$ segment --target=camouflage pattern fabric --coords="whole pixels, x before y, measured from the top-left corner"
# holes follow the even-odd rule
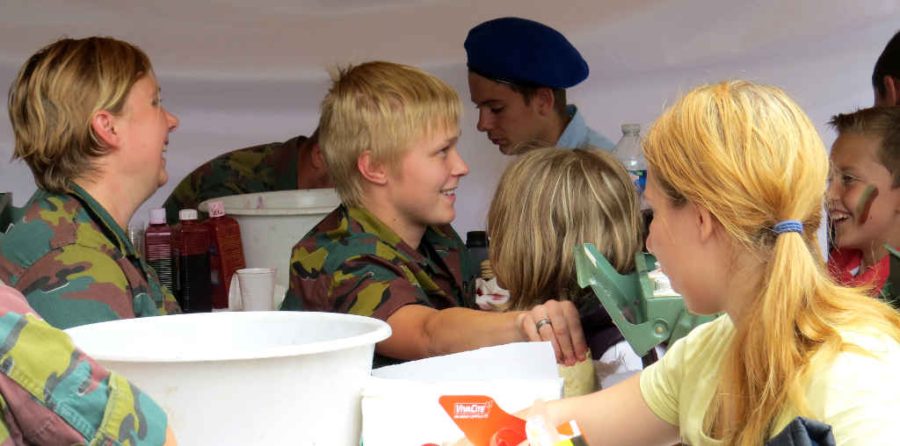
[[[297,189],[297,168],[299,147],[308,139],[302,135],[281,143],[272,143],[236,150],[216,157],[196,169],[181,181],[164,203],[168,223],[178,222],[178,210],[190,208],[195,209],[202,201],[229,195]]]
[[[172,293],[161,284],[154,270],[139,256],[124,232],[103,207],[81,188],[73,184],[71,194],[56,194],[38,189],[23,209],[23,215],[6,234],[0,235],[0,280],[19,290],[42,318],[55,327],[63,328],[116,319],[175,313],[181,312]]]
[[[167,421],[165,413],[155,402],[117,373],[108,371],[75,347],[67,335],[34,315],[20,294],[0,284],[0,446],[28,444],[48,445],[79,444],[102,445],[154,446],[165,444]]]
[[[361,208],[349,208],[341,205],[320,222],[293,248],[290,263],[290,285],[281,309],[339,312],[373,317],[384,320],[404,305],[415,304],[440,309],[463,306],[474,307],[474,283],[475,269],[468,259],[467,251],[460,238],[450,225],[427,228],[418,250],[413,249],[394,232],[366,210]],[[376,355],[376,367],[396,361]]]

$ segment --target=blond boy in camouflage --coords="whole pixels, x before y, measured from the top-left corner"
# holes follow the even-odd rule
[[[444,82],[416,68],[385,62],[370,62],[341,71],[323,102],[319,127],[322,151],[343,204],[326,217],[293,248],[290,267],[290,288],[282,308],[343,312],[384,319],[392,328],[392,337],[376,345],[376,366],[385,364],[518,341],[543,340],[552,341],[561,361],[570,362],[584,358],[586,347],[577,312],[571,302],[550,301],[529,311],[499,313],[474,310],[470,284],[474,271],[466,265],[466,249],[449,224],[455,217],[456,188],[469,169],[458,153],[460,102],[456,92]]]

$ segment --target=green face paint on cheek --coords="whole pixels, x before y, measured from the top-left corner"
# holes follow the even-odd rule
[[[872,185],[867,185],[859,200],[858,201],[854,212],[857,217],[857,224],[863,224],[868,218],[872,204],[878,195],[878,189]]]

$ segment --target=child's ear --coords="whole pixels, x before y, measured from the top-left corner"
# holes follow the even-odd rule
[[[388,179],[388,173],[385,164],[374,160],[371,150],[366,150],[358,157],[357,164],[358,169],[365,180],[378,185],[383,185],[387,183]]]

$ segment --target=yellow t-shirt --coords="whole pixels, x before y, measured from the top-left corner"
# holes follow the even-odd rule
[[[896,419],[900,406],[900,344],[883,335],[850,332],[843,334],[845,340],[873,353],[874,357],[852,352],[844,352],[838,355],[829,368],[813,375],[807,388],[806,397],[813,415],[808,417],[832,426],[837,445],[900,445],[900,424]],[[726,314],[715,320],[696,328],[686,337],[676,342],[660,360],[643,371],[640,382],[642,395],[652,412],[665,421],[678,427],[684,443],[694,445],[718,445],[723,443],[712,439],[702,433],[703,417],[715,390],[719,364],[735,328]],[[776,421],[773,435],[778,433],[798,415],[794,407],[786,407]]]

